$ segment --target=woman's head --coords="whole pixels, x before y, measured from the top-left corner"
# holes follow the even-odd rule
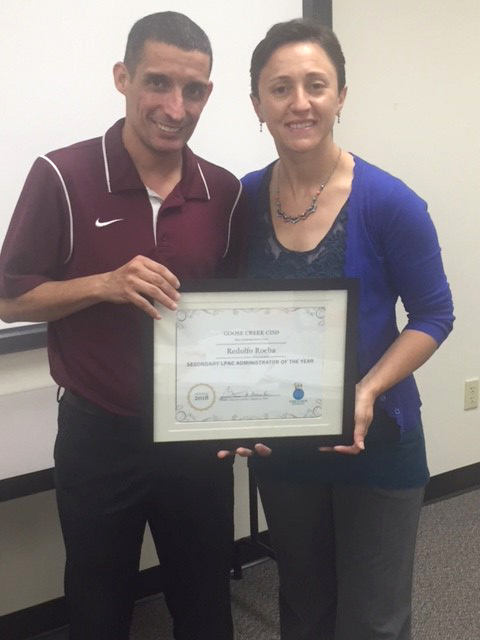
[[[305,152],[331,149],[333,126],[343,107],[346,96],[344,57],[337,39],[330,29],[313,21],[300,19],[274,25],[253,52],[251,69],[252,87],[251,100],[259,121],[266,124],[280,155],[284,152]]]
[[[273,54],[278,48],[292,43],[309,42],[318,44],[325,52],[335,68],[337,77],[338,89],[339,94],[345,86],[345,59],[339,41],[331,29],[311,19],[297,19],[275,24],[270,28],[265,37],[257,46],[252,55],[250,71],[251,77],[251,92],[253,96],[259,98],[259,80],[261,72]]]

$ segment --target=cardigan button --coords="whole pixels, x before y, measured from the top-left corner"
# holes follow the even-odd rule
[[[399,415],[401,414],[401,410],[397,408],[395,408],[394,411],[395,415]]]
[[[386,400],[386,395],[384,394],[382,394],[379,399],[381,402],[385,402]]]

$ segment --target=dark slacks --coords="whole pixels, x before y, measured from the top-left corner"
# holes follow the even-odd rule
[[[293,484],[260,472],[257,478],[273,547],[278,564],[280,585],[279,592],[281,640],[411,640],[411,591],[415,542],[424,489],[388,490],[365,487]]]
[[[233,473],[231,460],[219,461],[213,452],[193,453],[178,449],[156,447],[148,443],[141,432],[140,419],[90,413],[61,399],[59,410],[59,429],[55,446],[55,475],[58,506],[66,550],[65,591],[70,615],[70,640],[128,640],[141,548],[146,522],[150,527],[164,576],[164,592],[169,610],[173,618],[174,636],[177,640],[229,640],[233,638],[229,586],[233,541]]]

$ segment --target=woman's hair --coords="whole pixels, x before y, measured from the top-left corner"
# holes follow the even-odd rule
[[[251,93],[258,98],[258,87],[260,74],[274,52],[279,48],[287,44],[299,42],[312,42],[318,44],[328,56],[336,70],[339,93],[345,87],[345,59],[339,41],[331,29],[313,19],[305,19],[301,18],[275,24],[269,29],[264,38],[256,47],[252,55],[250,71],[251,79]]]
[[[171,11],[166,11],[145,16],[136,22],[131,29],[128,36],[124,61],[130,73],[134,74],[138,63],[142,56],[144,44],[148,40],[169,44],[186,51],[196,50],[206,54],[210,59],[210,69],[212,61],[212,51],[210,42],[208,37],[202,29],[188,17],[180,13]]]

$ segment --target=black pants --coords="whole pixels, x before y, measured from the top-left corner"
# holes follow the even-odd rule
[[[70,616],[70,640],[128,640],[141,548],[146,522],[150,527],[164,576],[164,592],[173,623],[175,640],[231,640],[233,636],[230,605],[229,580],[233,542],[233,473],[231,460],[219,461],[213,451],[200,453],[149,444],[142,433],[139,419],[116,416],[100,411],[96,413],[71,405],[71,397],[60,401],[58,434],[55,446],[55,475],[58,506],[66,550],[65,590]]]
[[[367,487],[296,484],[265,474],[257,473],[257,480],[278,565],[280,585],[279,593],[281,640],[411,640],[411,598],[413,565],[416,536],[424,489],[389,490]]]

